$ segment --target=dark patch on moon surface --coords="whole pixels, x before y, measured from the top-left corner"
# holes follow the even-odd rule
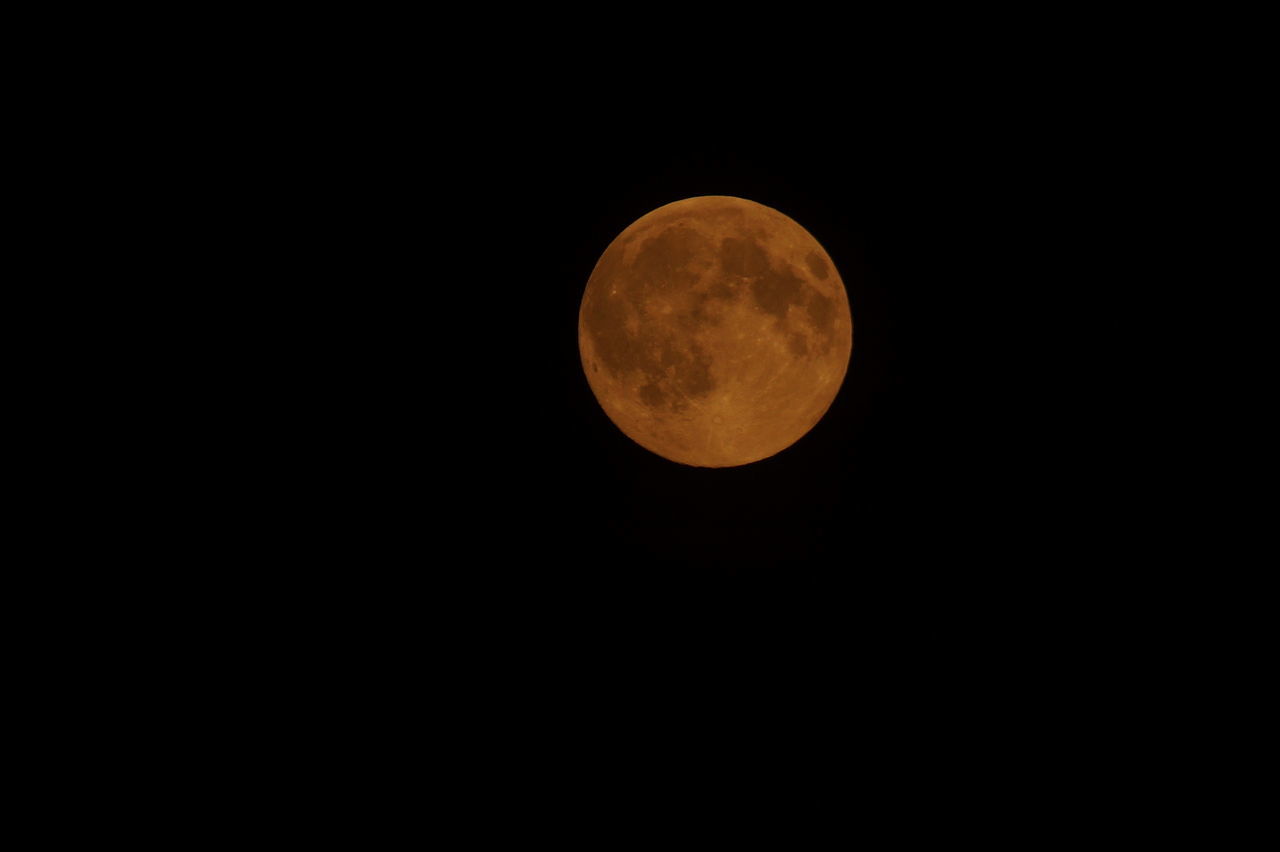
[[[600,363],[620,382],[642,381],[636,393],[645,406],[679,411],[686,407],[686,399],[706,397],[716,387],[711,372],[712,358],[680,329],[693,330],[715,321],[704,308],[713,298],[708,294],[695,294],[691,313],[672,315],[669,319],[645,318],[642,313],[645,302],[642,290],[650,283],[660,292],[671,291],[680,286],[681,266],[661,257],[661,251],[674,250],[689,263],[691,243],[687,229],[683,234],[667,232],[669,239],[649,243],[641,254],[646,256],[648,274],[662,277],[647,279],[633,269],[619,267],[616,263],[601,263],[596,273],[612,272],[611,278],[599,277],[599,286],[585,305],[584,324],[599,360],[593,367],[598,372]],[[627,325],[639,319],[639,329],[635,332]]]
[[[695,344],[687,351],[678,350],[668,342],[663,343],[659,368],[644,373],[643,377],[646,381],[638,390],[640,401],[651,409],[661,408],[679,412],[687,407],[687,400],[703,398],[712,392],[715,386],[711,373],[711,360]]]
[[[710,284],[706,294],[713,298],[725,300],[733,299],[734,291],[730,285],[722,279],[718,278]]]
[[[597,354],[606,367],[615,375],[621,375],[634,366],[641,354],[627,331],[626,322],[629,312],[625,301],[602,290],[593,294],[587,306],[587,317],[586,326],[591,337]]]
[[[643,243],[631,265],[629,272],[633,279],[633,286],[642,291],[672,292],[687,288],[697,277],[697,273],[690,268],[691,263],[702,253],[710,249],[710,242],[701,234],[680,222],[669,227]]]
[[[688,398],[699,398],[707,396],[716,387],[711,372],[712,359],[694,342],[687,353],[683,353],[688,360],[677,367],[675,375],[677,388]]]
[[[720,249],[721,267],[725,275],[737,277],[753,277],[765,274],[769,269],[769,261],[767,253],[756,242],[730,237],[722,238]]]
[[[637,391],[640,401],[650,408],[682,409],[687,399],[706,397],[714,388],[710,357],[696,342],[685,339],[688,332],[717,322],[708,308],[713,297],[721,294],[694,291],[699,278],[697,261],[710,255],[712,244],[706,237],[683,222],[675,222],[640,244],[640,248],[630,264],[620,265],[616,257],[601,263],[597,272],[601,286],[593,295],[586,310],[586,326],[602,362],[619,381],[631,380],[638,373],[643,383]],[[644,316],[654,295],[690,298],[684,309],[670,315]],[[640,328],[636,334],[628,326],[628,321],[639,318]]]
[[[823,334],[824,338],[829,338],[833,332],[836,315],[836,307],[833,299],[818,292],[812,290],[806,307],[815,327]]]
[[[761,245],[754,240],[726,237],[721,241],[720,254],[721,268],[726,276],[743,278],[747,280],[757,304],[766,312],[780,319],[784,319],[791,305],[800,303],[804,288],[804,282],[788,265],[778,269],[771,264],[769,255]]]
[[[651,383],[641,387],[639,391],[639,395],[642,402],[646,405],[652,408],[661,407],[666,399],[665,395],[656,383]]]
[[[804,281],[789,268],[777,269],[772,268],[764,275],[751,282],[752,292],[762,309],[780,319],[784,319],[790,306],[801,302],[804,290]]]
[[[815,251],[811,251],[806,257],[806,262],[812,274],[817,278],[821,280],[827,279],[829,274],[828,266],[825,260]]]

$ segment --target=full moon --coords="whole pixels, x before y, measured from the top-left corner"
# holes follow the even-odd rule
[[[609,418],[632,440],[667,460],[698,467],[733,467],[770,457],[801,439],[826,414],[845,378],[852,349],[852,319],[845,288],[832,260],[813,236],[786,215],[755,202],[730,196],[701,196],[673,202],[642,216],[614,239],[596,263],[580,305],[578,333],[582,364],[592,391]]]

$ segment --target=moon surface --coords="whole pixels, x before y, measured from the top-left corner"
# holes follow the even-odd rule
[[[593,393],[612,422],[636,443],[671,461],[702,468],[745,465],[776,454],[802,438],[827,412],[845,377],[852,349],[852,319],[845,287],[829,255],[804,228],[780,212],[749,200],[726,196],[703,196],[677,201],[649,212],[625,229],[605,250],[590,276],[579,311],[579,344],[583,367]]]

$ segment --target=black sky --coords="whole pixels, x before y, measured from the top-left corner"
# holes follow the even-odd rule
[[[685,584],[794,583],[800,578],[841,587],[868,581],[867,567],[901,561],[938,534],[936,425],[929,423],[929,360],[944,356],[926,330],[931,293],[955,284],[931,218],[942,188],[929,185],[937,171],[914,159],[924,155],[851,120],[841,128],[816,132],[802,120],[764,129],[711,119],[702,127],[658,115],[643,122],[576,126],[575,131],[528,140],[515,128],[506,142],[480,145],[448,186],[465,198],[457,219],[438,209],[466,233],[441,236],[440,252],[468,251],[460,280],[434,283],[426,263],[426,287],[447,286],[462,310],[429,323],[445,335],[448,371],[463,382],[458,409],[438,400],[437,415],[463,436],[460,451],[438,448],[455,481],[477,471],[458,520],[482,552],[563,573],[566,582],[681,589]],[[643,450],[615,428],[597,404],[581,371],[576,338],[577,307],[594,263],[614,236],[643,213],[680,198],[711,194],[738,195],[782,210],[814,234],[836,261],[848,290],[855,323],[854,352],[844,386],[828,414],[806,438],[774,458],[736,469],[704,470],[677,465]]]
[[[299,502],[298,536],[324,558],[357,557],[383,566],[440,565],[423,582],[490,588],[547,601],[593,595],[636,598],[802,592],[824,600],[946,608],[957,594],[975,600],[1000,578],[955,567],[992,562],[1030,510],[1009,477],[1025,444],[1016,400],[1026,373],[1008,371],[1018,356],[992,343],[1021,321],[1008,305],[1008,282],[1026,256],[1020,181],[1039,179],[994,142],[996,120],[968,107],[868,100],[776,101],[776,108],[745,114],[703,103],[679,111],[637,96],[625,109],[560,107],[533,92],[406,111],[365,94],[341,111],[328,104],[318,114],[348,116],[318,147],[294,131],[280,153],[280,185],[298,219],[281,230],[302,266],[264,302],[264,314],[288,328],[267,400],[286,414],[276,445]],[[576,337],[578,303],[595,262],[614,236],[644,213],[677,199],[710,194],[736,195],[776,208],[807,228],[832,255],[848,291],[856,331],[849,373],[827,416],[802,440],[774,457],[739,469],[704,470],[674,464],[635,445],[606,419],[581,372]]]
[[[305,37],[291,20],[262,70],[221,49],[209,67],[227,119],[202,108],[185,132],[202,142],[162,177],[202,214],[198,225],[175,213],[176,231],[201,231],[198,251],[179,250],[203,279],[188,314],[165,308],[156,325],[209,328],[196,381],[198,437],[174,454],[175,479],[194,481],[200,500],[161,492],[174,514],[200,518],[155,586],[175,621],[195,624],[216,660],[236,648],[229,677],[257,674],[240,715],[271,739],[335,712],[299,749],[323,762],[335,732],[399,760],[414,741],[432,752],[404,765],[435,772],[435,742],[459,751],[468,773],[538,792],[565,766],[603,797],[605,771],[565,764],[569,745],[627,774],[634,761],[610,757],[608,744],[657,753],[664,723],[702,745],[719,740],[731,772],[757,761],[764,732],[840,777],[811,800],[868,801],[843,785],[852,776],[930,822],[901,778],[972,790],[970,767],[987,767],[989,731],[1011,736],[1012,751],[1035,763],[1027,742],[1080,743],[1079,718],[1110,719],[1112,695],[1077,712],[1062,677],[1097,673],[1077,652],[1092,642],[1111,656],[1101,624],[1138,625],[1155,586],[1136,552],[1109,549],[1116,477],[1075,471],[1090,435],[1113,445],[1115,411],[1093,380],[1063,381],[1094,355],[1090,318],[1109,322],[1116,274],[1093,248],[1126,223],[1097,164],[1114,160],[1111,124],[1077,120],[1060,95],[1090,57],[1075,48],[1034,74],[1025,58],[991,55],[932,20],[944,53],[918,44],[873,51],[880,29],[795,14],[796,31],[643,43],[625,76],[601,60],[614,41],[567,22],[563,49],[505,19],[463,32],[435,22],[401,27],[379,20],[370,39]],[[855,321],[852,357],[843,387],[822,422],[782,454],[742,468],[707,470],[676,465],[637,446],[606,418],[582,374],[577,345],[577,308],[595,262],[618,232],[661,204],[707,193],[740,196],[780,210],[816,236],[840,270]],[[261,726],[257,712],[270,690],[299,698],[278,725]],[[1158,634],[1116,664],[1117,684],[1144,670]],[[489,29],[504,28],[522,50],[496,57]],[[657,767],[662,780],[684,777],[687,751]],[[1039,725],[1041,707],[1064,707],[1072,719]],[[187,581],[186,551],[211,563]],[[170,411],[145,428],[167,431]]]

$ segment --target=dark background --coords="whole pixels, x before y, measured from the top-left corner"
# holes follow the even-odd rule
[[[296,665],[290,648],[306,648],[308,662],[404,685],[443,682],[477,696],[476,720],[510,726],[504,710],[549,694],[641,706],[632,677],[660,677],[673,688],[711,689],[730,671],[745,675],[737,701],[778,704],[803,682],[805,714],[854,713],[849,696],[876,694],[875,718],[910,727],[976,686],[973,663],[997,652],[1020,672],[1078,637],[1066,631],[1024,653],[1028,636],[1065,612],[1096,579],[1062,567],[1058,538],[1037,535],[1047,448],[1028,427],[1025,390],[1043,378],[1016,339],[1028,316],[1009,284],[1044,266],[1022,240],[1031,211],[1015,202],[1027,178],[992,141],[979,113],[864,106],[852,95],[845,103],[776,100],[787,108],[745,115],[711,106],[681,112],[653,102],[562,115],[531,96],[481,111],[407,112],[358,101],[372,118],[295,135],[276,161],[281,203],[257,214],[280,265],[253,298],[270,358],[256,359],[242,429],[257,465],[239,486],[235,526],[255,532],[232,557],[244,581],[235,616],[282,632],[271,671]],[[855,342],[846,380],[826,416],[799,442],[771,458],[737,469],[698,469],[672,463],[637,446],[607,419],[582,373],[576,337],[579,301],[595,263],[611,240],[638,217],[673,200],[707,194],[737,195],[776,208],[804,226],[830,253],[848,290]],[[766,670],[769,695],[747,694]],[[321,116],[351,115],[328,104]]]
[[[1099,266],[1068,277],[1063,268],[1095,246],[1107,195],[1090,196],[1086,136],[1055,96],[1050,74],[1027,74],[1020,56],[985,63],[959,38],[953,54],[865,52],[877,31],[813,20],[836,35],[818,68],[723,38],[681,46],[679,59],[646,46],[629,80],[570,46],[563,80],[540,75],[550,46],[528,37],[529,61],[493,63],[481,45],[439,52],[455,31],[405,26],[403,46],[378,33],[360,49],[343,20],[340,37],[308,40],[289,25],[238,87],[212,86],[228,113],[225,122],[198,97],[191,126],[175,128],[159,107],[162,130],[142,141],[159,150],[186,136],[200,140],[160,179],[203,214],[198,222],[158,204],[177,236],[198,230],[196,249],[175,251],[174,291],[194,264],[205,286],[162,304],[171,334],[210,328],[197,342],[208,373],[175,372],[174,385],[198,388],[192,411],[168,411],[145,427],[163,435],[177,419],[201,428],[165,462],[182,488],[155,494],[167,511],[136,522],[179,534],[161,580],[138,590],[137,601],[175,621],[173,631],[143,631],[147,646],[173,647],[172,636],[194,629],[235,689],[220,716],[245,719],[272,746],[291,737],[313,765],[335,766],[335,731],[357,751],[400,755],[415,745],[456,750],[469,777],[543,791],[549,770],[568,768],[605,798],[607,770],[655,761],[665,784],[686,774],[665,730],[722,750],[731,773],[761,765],[764,739],[912,808],[919,784],[966,791],[1002,737],[1029,766],[1041,761],[1030,741],[1075,749],[1089,736],[1078,720],[1111,718],[1110,695],[1091,707],[1063,681],[1101,674],[1081,649],[1101,648],[1118,683],[1134,682],[1148,664],[1148,642],[1121,658],[1099,625],[1136,625],[1149,586],[1101,541],[1097,503],[1112,479],[1064,485],[1084,425],[1106,433],[1113,415],[1092,390],[1064,383],[1041,356],[1075,315],[1106,316],[1112,293]],[[577,305],[597,257],[620,231],[644,213],[677,199],[711,193],[743,196],[791,215],[826,247],[847,286],[856,331],[849,374],[829,413],[807,436],[775,457],[734,470],[687,469],[650,454],[618,432],[594,400],[578,362]],[[784,771],[770,780],[817,779],[812,802],[850,799],[822,773]],[[201,665],[180,647],[172,671],[197,673],[196,703],[211,703]],[[1094,344],[1084,323],[1056,350],[1078,363]],[[694,51],[712,66],[658,80],[652,68],[682,71]],[[211,74],[224,79],[241,59],[220,49]],[[187,552],[213,557],[191,577]],[[816,51],[806,38],[790,37],[805,60]]]
[[[324,98],[263,117],[285,129],[252,148],[256,168],[270,177],[250,220],[278,263],[274,286],[255,296],[271,351],[252,384],[261,401],[254,451],[264,461],[253,498],[280,554],[301,553],[307,565],[368,565],[367,573],[318,572],[320,599],[461,601],[510,613],[640,610],[674,604],[779,614],[861,612],[865,624],[956,625],[997,609],[1015,593],[1039,603],[1016,610],[1018,619],[1042,616],[1059,575],[1023,571],[1027,558],[1054,563],[1058,546],[1030,540],[1038,524],[1047,446],[1034,437],[1041,412],[1025,400],[1043,376],[1025,341],[1041,332],[1034,320],[1055,277],[1034,237],[1044,226],[1033,197],[1063,179],[1026,139],[1026,118],[946,92],[941,78],[913,93],[873,86],[812,95],[752,89],[731,100],[673,101],[630,87],[607,99],[509,80],[499,93],[442,88],[414,101],[402,91],[319,89]],[[854,321],[854,349],[844,384],[827,414],[808,435],[774,457],[741,468],[702,470],[671,463],[634,444],[606,418],[582,374],[577,344],[578,304],[595,262],[614,236],[646,212],[677,199],[706,194],[736,195],[776,208],[811,232],[834,259],[847,290]]]
[[[906,343],[900,325],[909,306],[911,282],[893,279],[904,263],[887,217],[895,215],[882,197],[884,176],[868,175],[855,140],[845,139],[839,156],[830,144],[753,144],[731,138],[718,141],[674,140],[647,152],[624,147],[591,154],[561,171],[549,188],[557,197],[550,220],[537,231],[536,242],[546,246],[549,268],[527,279],[545,302],[525,308],[527,321],[557,337],[540,348],[537,331],[522,329],[515,337],[545,360],[544,374],[555,395],[533,394],[528,408],[542,421],[533,426],[547,453],[538,459],[531,482],[549,485],[536,513],[534,541],[569,560],[592,564],[602,557],[637,583],[689,582],[682,575],[732,584],[750,576],[780,580],[789,572],[808,572],[832,581],[852,568],[861,541],[864,557],[901,531],[884,528],[902,510],[914,467]],[[577,356],[576,315],[583,288],[603,247],[634,219],[670,200],[708,194],[738,195],[780,209],[803,224],[828,249],[845,279],[855,320],[855,354],[844,386],[826,417],[805,439],[773,458],[739,468],[708,470],[674,464],[635,445],[609,422],[588,388]]]
[[[989,80],[957,79],[944,61],[922,70],[891,59],[803,72],[772,87],[744,75],[741,55],[689,80],[617,79],[581,61],[565,81],[530,77],[514,66],[486,81],[448,64],[435,75],[382,73],[382,43],[360,58],[363,74],[291,73],[253,84],[258,95],[199,167],[222,199],[213,255],[226,265],[210,293],[230,318],[211,347],[233,408],[208,411],[219,482],[208,544],[220,558],[192,598],[218,608],[213,645],[240,644],[265,687],[290,693],[297,682],[320,685],[316,706],[359,707],[369,694],[370,731],[400,712],[420,728],[447,707],[443,737],[457,742],[478,775],[490,765],[471,754],[535,755],[528,766],[561,764],[564,744],[623,740],[640,755],[660,748],[664,724],[750,763],[762,730],[781,735],[786,752],[839,753],[851,773],[868,751],[906,777],[927,757],[971,749],[956,771],[984,764],[982,729],[1015,730],[1044,706],[1076,711],[1059,685],[1109,619],[1121,622],[1143,580],[1111,570],[1093,499],[1107,484],[1065,487],[1083,415],[1104,424],[1109,414],[1090,394],[1063,383],[1041,355],[1083,302],[1106,307],[1107,288],[1064,267],[1095,244],[1100,197],[1073,206],[1062,199],[1088,190],[1087,163],[1071,154],[1072,126],[1060,120],[1044,82],[998,67],[999,98]],[[612,238],[642,215],[673,200],[707,194],[737,195],[776,208],[809,230],[833,258],[849,294],[855,338],[847,379],[826,416],[794,446],[748,467],[714,470],[685,467],[648,453],[614,427],[593,397],[578,360],[576,312],[593,266]],[[1084,330],[1061,352],[1078,360],[1091,344]],[[720,697],[693,714],[697,694]]]
[[[842,589],[941,534],[936,495],[951,473],[937,444],[947,441],[940,403],[942,362],[968,359],[962,332],[935,337],[939,295],[974,278],[954,248],[963,223],[931,220],[978,213],[949,198],[924,150],[851,119],[838,126],[816,126],[799,114],[777,126],[737,126],[731,119],[701,132],[640,134],[633,129],[607,127],[504,163],[502,186],[519,190],[509,204],[497,204],[511,242],[495,251],[502,280],[491,284],[513,312],[500,324],[506,344],[478,355],[492,421],[478,427],[502,458],[496,476],[503,489],[491,507],[520,530],[530,550],[575,572],[623,573],[636,583],[792,583],[800,576]],[[684,467],[653,455],[625,437],[603,414],[582,373],[577,347],[577,311],[586,281],[602,250],[622,229],[648,211],[676,199],[709,194],[737,195],[777,208],[805,226],[830,252],[845,282],[855,323],[854,353],[844,385],[828,413],[806,437],[773,458],[738,468],[712,470]]]
[[[944,165],[921,127],[858,119],[856,110],[835,124],[795,103],[795,116],[752,125],[698,114],[648,114],[644,121],[557,124],[538,111],[509,125],[486,123],[420,152],[398,151],[395,159],[421,156],[412,181],[401,185],[371,160],[368,180],[375,186],[353,262],[352,281],[333,288],[331,351],[347,411],[333,412],[351,433],[337,444],[339,459],[357,463],[367,451],[368,498],[394,518],[419,516],[424,526],[390,527],[390,541],[398,552],[421,530],[421,555],[482,566],[501,585],[533,584],[529,591],[600,589],[676,595],[753,588],[796,589],[846,597],[867,584],[910,584],[906,577],[950,573],[950,543],[985,495],[957,488],[957,462],[977,406],[975,381],[965,407],[951,407],[949,374],[974,362],[982,334],[943,306],[982,286],[981,245],[964,245],[987,209],[949,170],[976,168],[953,146]],[[737,195],[776,208],[803,224],[831,254],[845,283],[854,319],[854,349],[845,383],[828,413],[806,437],[776,456],[741,468],[710,470],[677,465],[643,450],[613,426],[595,400],[581,370],[577,344],[577,308],[595,262],[614,236],[643,214],[673,200],[707,194]]]

